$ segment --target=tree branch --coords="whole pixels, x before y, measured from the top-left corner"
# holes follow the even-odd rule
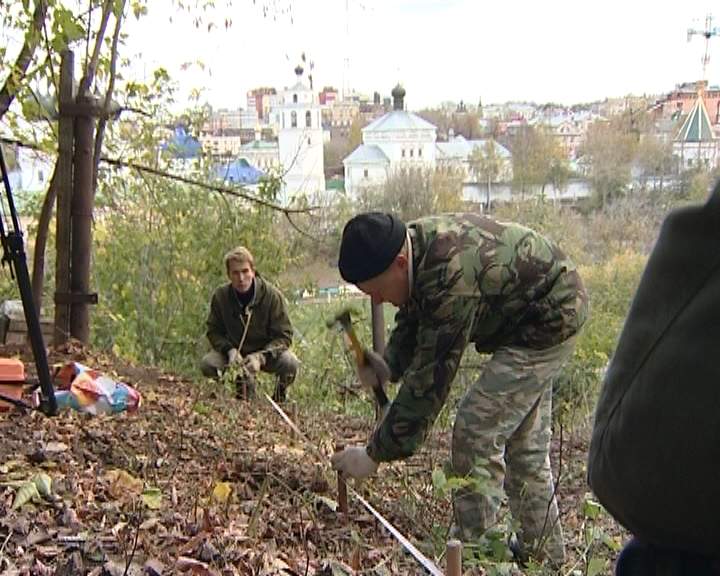
[[[319,244],[322,240],[301,229],[293,220],[291,214],[287,212],[284,212],[284,216],[292,227],[299,233],[309,239]]]
[[[160,177],[198,187],[205,190],[241,198],[250,202],[269,208],[287,215],[298,214],[307,214],[318,210],[320,206],[310,206],[303,208],[284,207],[255,196],[240,189],[232,188],[226,186],[211,184],[171,173],[147,166],[130,161],[126,161],[105,156],[100,156],[101,162],[120,168],[130,168],[142,173],[152,174]],[[0,142],[35,150],[42,150],[39,146],[23,142],[15,139],[0,137]]]
[[[105,114],[99,119],[96,131],[93,160],[93,166],[92,189],[94,194],[97,189],[98,169],[101,156],[105,130],[107,123],[107,119],[114,90],[118,52],[118,45],[122,21],[126,0],[122,0],[121,5],[117,13],[114,33],[111,46],[111,53],[110,72],[107,91],[105,96],[104,105]]]
[[[38,221],[38,227],[35,239],[35,246],[33,252],[33,264],[31,285],[33,298],[38,314],[41,314],[44,283],[45,259],[45,253],[48,237],[48,232],[59,185],[58,180],[58,163],[56,161],[50,183],[44,199]]]
[[[279,205],[234,188],[230,188],[226,186],[216,185],[173,174],[157,169],[132,162],[101,156],[101,161],[114,166],[128,168],[166,178],[172,180],[199,187],[206,190],[238,197],[265,207],[287,214],[295,214],[308,213],[318,209],[318,207],[312,206],[305,208],[293,208],[283,207]]]
[[[98,30],[92,56],[89,62],[86,63],[85,73],[81,80],[78,90],[78,96],[86,96],[94,79],[101,50],[111,10],[112,0],[105,0],[103,5],[100,26]]]
[[[14,99],[21,80],[25,75],[41,37],[41,30],[47,14],[47,5],[45,0],[36,0],[32,23],[25,37],[24,43],[15,63],[12,67],[9,75],[0,91],[0,119],[4,116]]]

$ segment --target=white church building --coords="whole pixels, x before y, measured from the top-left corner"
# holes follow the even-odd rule
[[[372,122],[362,130],[363,143],[343,160],[345,176],[345,190],[351,196],[356,195],[362,188],[382,186],[394,172],[409,169],[434,169],[440,166],[462,169],[467,179],[473,178],[469,166],[469,160],[475,148],[485,148],[487,140],[467,140],[460,136],[452,138],[449,142],[437,142],[437,129],[434,125],[415,114],[408,112],[404,109],[405,90],[398,84],[393,90],[393,110]],[[497,157],[501,161],[500,173],[503,178],[512,178],[512,157],[507,149],[493,141]]]
[[[279,105],[272,110],[273,118],[278,127],[278,150],[283,180],[283,194],[285,201],[289,201],[295,196],[302,194],[312,195],[325,190],[323,151],[323,133],[321,121],[321,109],[317,98],[310,87],[303,82],[303,68],[299,66],[294,69],[297,79],[295,85],[281,92],[278,99]]]

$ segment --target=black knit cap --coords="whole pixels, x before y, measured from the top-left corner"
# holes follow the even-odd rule
[[[406,226],[401,220],[390,213],[370,212],[357,215],[347,222],[344,228],[341,242],[338,266],[342,278],[346,281],[355,284],[374,278],[386,270],[400,251],[406,239]]]

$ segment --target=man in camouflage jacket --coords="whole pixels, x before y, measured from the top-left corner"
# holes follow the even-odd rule
[[[207,320],[207,337],[213,349],[202,358],[200,369],[204,376],[215,378],[229,366],[235,366],[238,374],[236,384],[238,397],[245,397],[254,393],[255,376],[261,370],[278,376],[273,399],[284,402],[287,388],[295,379],[299,363],[294,354],[289,350],[292,340],[293,331],[283,297],[279,290],[256,274],[253,256],[247,248],[240,246],[229,252],[224,259],[229,282],[214,291]]]
[[[402,380],[401,388],[366,446],[350,447],[332,457],[333,466],[346,475],[361,479],[376,472],[379,463],[409,457],[419,448],[444,403],[466,347],[472,343],[478,351],[492,354],[478,380],[467,390],[458,407],[452,438],[452,466],[455,474],[472,480],[453,495],[454,534],[469,542],[477,539],[494,523],[504,486],[512,515],[519,524],[518,540],[521,551],[562,564],[565,555],[550,466],[552,382],[574,350],[575,337],[587,317],[587,295],[574,265],[558,247],[539,234],[518,224],[503,223],[475,214],[457,214],[423,218],[406,224],[390,214],[366,213],[349,220],[343,232],[339,262],[340,274],[378,303],[389,302],[400,308],[383,359],[366,350],[366,363],[359,376],[368,387],[388,369],[392,381]],[[485,484],[481,493],[473,487],[473,479]]]

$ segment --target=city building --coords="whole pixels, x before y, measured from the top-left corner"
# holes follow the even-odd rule
[[[493,147],[495,156],[498,162],[498,170],[497,181],[512,181],[512,155],[509,150],[493,139],[479,139],[467,140],[461,135],[451,136],[448,142],[437,142],[437,165],[450,168],[462,170],[467,182],[476,180],[471,167],[471,158],[476,149],[485,153],[489,142]]]
[[[686,169],[696,167],[715,167],[720,159],[719,148],[720,141],[714,131],[701,90],[696,95],[694,105],[685,119],[673,142],[673,152],[679,157],[681,167]]]
[[[333,87],[325,86],[319,94],[319,102],[321,106],[326,106],[331,105],[335,102],[339,100],[339,94],[338,90]]]
[[[695,106],[698,93],[701,92],[711,125],[720,125],[720,86],[710,86],[706,80],[699,82],[688,82],[677,85],[672,91],[655,102],[650,109],[656,118],[678,117],[690,113]]]
[[[380,185],[396,170],[414,168],[434,168],[436,155],[436,127],[417,115],[406,111],[404,107],[405,89],[398,85],[392,90],[393,102],[393,110],[377,119],[362,129],[363,143],[343,160],[345,171],[345,188],[348,193],[353,194],[357,193],[359,188]]]
[[[271,113],[278,128],[278,149],[284,185],[283,190],[286,201],[299,194],[314,194],[325,190],[323,147],[323,134],[320,105],[313,91],[303,81],[304,68],[300,66],[295,68],[296,84],[281,92],[278,106]]]
[[[276,104],[276,92],[275,88],[269,87],[260,87],[248,91],[246,101],[247,110],[255,110],[258,120],[263,123],[267,123],[272,109]]]
[[[263,139],[259,130],[257,130],[255,139],[242,145],[237,155],[239,158],[244,159],[250,164],[267,174],[274,173],[280,173],[280,159],[278,142]]]

